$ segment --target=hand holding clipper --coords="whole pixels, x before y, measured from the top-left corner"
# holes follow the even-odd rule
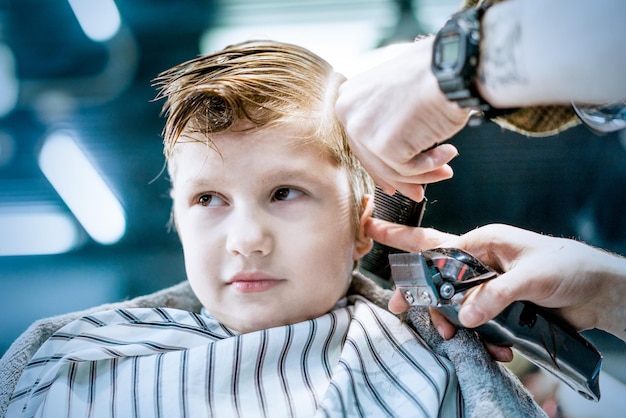
[[[549,311],[529,302],[514,302],[495,318],[475,329],[484,340],[492,344],[512,347],[533,362],[556,376],[586,398],[596,401],[600,400],[599,375],[602,363],[602,356],[593,345],[562,319]],[[438,248],[417,253],[401,253],[389,255],[392,277],[397,288],[412,306],[431,306],[439,310],[447,319],[458,327],[462,327],[458,319],[458,311],[467,291],[473,287],[499,276],[497,272],[487,267],[471,255],[459,249]]]

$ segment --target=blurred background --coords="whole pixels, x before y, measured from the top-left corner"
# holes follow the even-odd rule
[[[170,207],[167,178],[162,172],[160,103],[153,102],[155,92],[150,82],[159,72],[188,59],[250,38],[271,38],[300,44],[317,52],[346,74],[357,72],[355,65],[377,47],[414,39],[416,35],[434,33],[459,6],[459,0],[175,0],[0,0],[0,354],[33,320],[145,294],[185,280],[182,253],[176,235],[167,229]],[[622,134],[597,135],[581,126],[551,138],[533,139],[505,131],[490,123],[476,128],[466,128],[451,140],[461,153],[453,162],[456,178],[428,187],[428,206],[423,224],[458,234],[487,223],[503,222],[558,236],[571,237],[626,255],[626,136]],[[595,337],[610,350],[624,350],[624,346],[601,334]]]

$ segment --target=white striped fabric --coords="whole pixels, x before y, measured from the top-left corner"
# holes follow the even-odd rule
[[[16,388],[6,417],[71,417],[335,417],[354,416],[445,417],[462,415],[462,404],[455,373],[450,362],[435,355],[413,331],[388,312],[357,296],[351,298],[352,303],[314,320],[237,336],[211,317],[179,310],[138,308],[97,313],[63,327],[42,346],[26,368]]]

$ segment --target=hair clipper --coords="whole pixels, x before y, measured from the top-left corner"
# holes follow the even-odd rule
[[[474,329],[485,341],[496,345],[512,347],[532,362],[553,374],[584,397],[596,401],[600,400],[599,375],[602,364],[602,355],[591,342],[586,339],[560,317],[547,310],[529,302],[515,301],[496,317],[485,324]],[[397,288],[412,306],[431,306],[437,309],[453,324],[462,327],[458,319],[458,311],[468,290],[498,276],[496,272],[484,265],[473,256],[459,249],[449,248],[438,248],[416,253],[390,254],[390,264],[393,278]]]
[[[514,302],[495,318],[474,330],[486,341],[493,344],[512,347],[531,361],[553,374],[584,397],[596,401],[600,400],[599,375],[602,364],[602,356],[595,346],[581,335],[561,318],[542,308],[529,302]],[[473,287],[497,277],[497,273],[486,266],[470,254],[458,249],[433,249],[417,253],[409,253],[374,242],[374,247],[361,261],[360,268],[365,274],[373,275],[384,285],[391,287],[393,281],[410,305],[431,306],[437,309],[451,322],[460,327],[458,311],[467,291]],[[375,206],[373,217],[409,226],[419,226],[424,213],[426,200],[416,202],[398,193],[390,197],[377,187],[374,198]]]

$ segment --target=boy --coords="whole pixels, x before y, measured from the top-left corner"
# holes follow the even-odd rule
[[[341,79],[324,60],[297,46],[267,40],[233,45],[220,52],[188,61],[162,74],[157,80],[167,119],[164,131],[165,153],[172,182],[173,220],[183,247],[188,281],[202,307],[199,313],[164,307],[106,310],[87,315],[57,331],[31,359],[13,393],[7,416],[272,416],[460,416],[464,409],[453,363],[430,350],[424,341],[405,323],[357,293],[365,279],[352,273],[357,262],[372,246],[363,231],[371,210],[372,182],[347,147],[345,135],[334,114],[334,101]]]

